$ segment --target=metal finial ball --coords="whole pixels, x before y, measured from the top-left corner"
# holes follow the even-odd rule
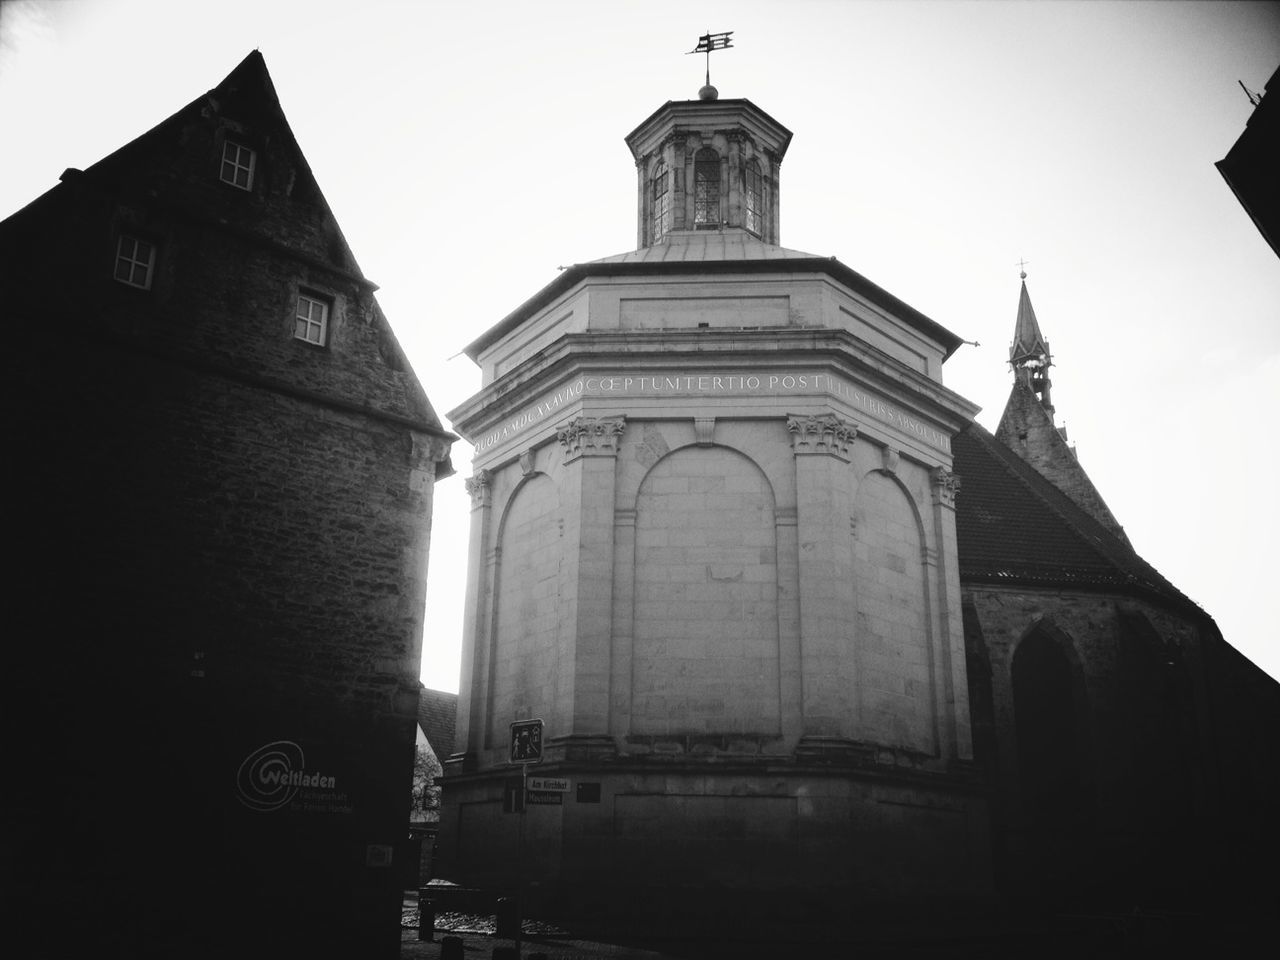
[[[718,99],[718,92],[717,88],[709,84],[707,84],[700,89],[698,95],[700,100],[709,101]]]
[[[1020,271],[1020,277],[1023,281],[1027,278],[1027,273],[1026,275],[1025,271]]]

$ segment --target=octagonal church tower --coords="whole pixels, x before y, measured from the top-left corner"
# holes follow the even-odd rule
[[[460,882],[504,887],[523,874],[535,901],[570,912],[626,903],[709,902],[753,892],[868,904],[982,895],[990,888],[985,808],[973,769],[955,537],[951,438],[977,410],[941,383],[941,364],[962,340],[840,262],[779,246],[780,167],[792,134],[752,102],[709,98],[664,104],[626,138],[637,166],[638,249],[571,267],[465,349],[482,370],[482,390],[449,415],[456,429],[475,445],[468,584],[456,751],[445,765],[439,873]],[[529,772],[569,790],[532,795],[524,815],[504,812],[504,789],[512,779],[510,723],[535,718],[545,722],[541,763]]]

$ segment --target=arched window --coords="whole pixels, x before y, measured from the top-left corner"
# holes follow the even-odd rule
[[[696,153],[694,168],[695,190],[694,218],[695,228],[701,229],[718,227],[720,222],[720,162],[718,153],[713,148],[703,148]]]
[[[745,226],[747,230],[758,236],[764,235],[764,202],[761,170],[757,161],[751,159],[746,166],[745,177],[746,188],[745,192],[746,206]]]
[[[659,162],[650,181],[651,240],[655,243],[661,241],[670,229],[670,210],[667,168],[664,163]]]

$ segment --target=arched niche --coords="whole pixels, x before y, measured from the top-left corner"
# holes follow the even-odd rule
[[[651,467],[640,484],[635,499],[633,643],[631,665],[631,734],[658,736],[777,735],[781,729],[776,511],[775,494],[763,471],[745,455],[722,445],[686,446],[670,452]]]
[[[498,530],[488,679],[490,711],[486,747],[503,744],[511,720],[549,715],[554,702],[560,615],[561,511],[557,486],[546,474],[535,473],[523,479],[507,503]]]
[[[860,721],[864,738],[934,756],[938,750],[938,742],[934,671],[930,627],[929,584],[924,558],[924,530],[916,504],[896,476],[884,470],[872,470],[863,477],[854,496],[854,590],[856,614],[854,636],[859,682]]]

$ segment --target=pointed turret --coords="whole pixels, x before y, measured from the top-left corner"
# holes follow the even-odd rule
[[[1020,277],[1022,281],[1013,341],[1009,353],[1009,361],[1019,379],[1029,387],[1051,415],[1054,409],[1050,397],[1051,382],[1048,376],[1048,369],[1053,363],[1048,343],[1041,333],[1025,282],[1027,274],[1022,270]]]
[[[1124,542],[1128,542],[1122,528],[1079,463],[1074,447],[1068,445],[1065,427],[1055,425],[1048,370],[1052,363],[1048,342],[1041,333],[1028,293],[1024,271],[1019,274],[1022,281],[1013,342],[1010,348],[1009,362],[1015,373],[1014,385],[996,431],[996,438],[1000,440]]]

